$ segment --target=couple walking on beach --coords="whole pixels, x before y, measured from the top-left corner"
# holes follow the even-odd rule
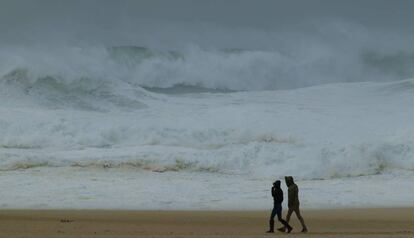
[[[282,217],[282,212],[283,192],[280,186],[281,184],[280,180],[275,181],[271,190],[272,195],[274,200],[274,206],[270,217],[269,226],[270,227],[268,233],[274,233],[274,219],[277,214],[278,219],[284,226],[278,229],[278,230],[282,232],[286,232],[290,233],[293,228],[289,225],[290,217],[294,211],[302,226],[302,232],[306,233],[308,231],[303,218],[300,213],[299,206],[300,205],[299,201],[298,192],[299,192],[298,187],[294,182],[293,177],[288,176],[284,178],[288,189],[288,212],[285,221]]]

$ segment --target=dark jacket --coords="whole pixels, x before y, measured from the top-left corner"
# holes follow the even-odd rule
[[[275,205],[276,204],[281,204],[283,201],[283,192],[281,188],[280,187],[280,183],[276,184],[275,183],[271,190],[272,196],[274,200]]]
[[[299,207],[300,203],[299,202],[299,197],[298,195],[299,191],[298,187],[294,182],[293,177],[289,176],[285,177],[286,184],[288,188],[288,207],[290,208]]]

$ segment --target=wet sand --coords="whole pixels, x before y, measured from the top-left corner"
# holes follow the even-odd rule
[[[292,234],[285,234],[278,232],[271,234],[266,234],[270,211],[136,211],[72,210],[0,210],[0,237],[31,237],[36,238],[61,237],[178,237],[186,238],[194,237],[278,237],[287,236],[336,237],[414,237],[414,208],[376,208],[374,209],[346,209],[324,210],[306,210],[302,212],[310,232],[306,234],[299,233],[301,229],[296,218],[293,214],[291,223],[294,227]],[[276,227],[280,227],[277,222]]]

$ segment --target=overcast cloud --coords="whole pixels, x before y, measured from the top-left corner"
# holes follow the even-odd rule
[[[224,42],[223,38],[238,38],[257,33],[259,42],[264,32],[288,31],[297,27],[303,27],[299,30],[306,30],[306,24],[323,24],[335,21],[357,25],[365,29],[386,30],[404,32],[413,32],[414,11],[414,1],[408,0],[257,0],[142,0],[135,1],[129,0],[0,0],[0,28],[2,35],[1,41],[11,43],[43,41],[44,38],[77,43],[84,41],[97,42],[105,44],[130,44],[137,42],[152,43],[162,45],[171,37],[171,41],[190,40],[197,44],[204,44],[207,35],[211,44],[220,44]]]

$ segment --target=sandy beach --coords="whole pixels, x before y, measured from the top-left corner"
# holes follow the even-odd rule
[[[294,216],[292,223],[294,227],[292,234],[283,234],[279,232],[272,234],[265,234],[267,227],[268,211],[120,211],[88,210],[1,210],[0,215],[0,237],[40,237],[44,238],[51,237],[251,237],[292,236],[296,235],[318,237],[414,237],[414,208],[378,208],[374,209],[346,209],[324,210],[304,210],[303,215],[309,227],[310,232],[306,234],[299,233],[300,227]]]

